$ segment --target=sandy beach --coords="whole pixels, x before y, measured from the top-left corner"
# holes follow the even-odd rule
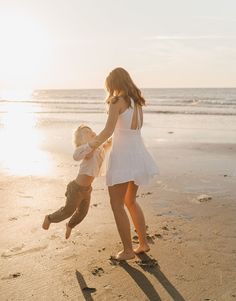
[[[149,114],[143,130],[145,143],[158,163],[161,175],[147,187],[141,187],[138,193],[138,199],[145,212],[147,228],[147,233],[151,248],[151,252],[120,265],[108,258],[122,247],[121,245],[110,206],[104,176],[95,180],[91,206],[87,219],[73,232],[69,240],[64,240],[65,222],[52,225],[48,231],[42,230],[41,225],[45,214],[61,206],[64,202],[65,185],[77,174],[78,164],[72,160],[71,134],[77,123],[73,122],[44,121],[40,124],[39,130],[43,136],[42,150],[51,163],[51,170],[43,176],[31,175],[20,176],[11,174],[9,167],[2,168],[0,191],[1,199],[0,212],[1,216],[0,225],[1,236],[0,251],[1,278],[0,293],[0,300],[161,300],[196,301],[204,300],[225,301],[236,300],[236,219],[235,185],[236,167],[235,121],[228,116],[227,122],[222,122],[225,117],[218,117],[218,123],[209,117],[191,116],[192,123],[190,127],[188,117],[175,116],[170,122],[171,116],[158,115],[158,121],[153,114]],[[132,234],[134,247],[137,243],[137,236],[132,226]],[[101,129],[103,116],[98,116],[97,130]],[[92,115],[84,118],[93,120]],[[182,119],[180,127],[178,119]]]
[[[0,301],[236,301],[236,13],[236,1],[163,1],[159,0],[145,1],[64,1],[0,0],[0,274]],[[66,226],[67,220],[53,224],[46,230],[51,217],[44,218],[65,205],[67,184],[77,178],[78,185],[89,186],[93,177],[99,173],[100,163],[102,176],[96,177],[92,185],[91,202],[84,204],[84,213],[89,208],[86,218],[73,229],[69,238],[70,224]],[[99,142],[106,143],[113,132],[113,151],[109,161],[109,150],[103,165],[103,155],[108,149],[97,149],[92,157],[80,167],[80,162],[74,161],[89,150],[85,145],[75,151],[75,144],[89,143],[95,150]],[[68,205],[61,216],[69,215],[75,206],[74,192],[78,191],[89,200],[90,189],[80,188],[74,183],[68,187]],[[140,237],[141,247],[130,216],[132,244],[134,251],[149,250],[138,255],[131,251],[129,224],[121,203],[125,192],[126,203],[134,219]],[[155,172],[155,177],[145,186],[136,187],[132,184],[126,187],[125,182],[133,180],[137,183],[146,183]],[[112,184],[125,184],[110,189],[111,205],[106,183]],[[113,258],[133,258],[120,262]],[[135,194],[142,211],[134,202]],[[110,163],[106,181],[105,170]]]

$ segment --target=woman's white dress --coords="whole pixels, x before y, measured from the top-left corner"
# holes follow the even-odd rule
[[[106,183],[108,186],[112,186],[116,184],[134,181],[136,185],[146,185],[154,175],[158,174],[158,169],[154,160],[145,147],[141,134],[141,124],[140,111],[137,110],[138,129],[131,129],[132,120],[135,106],[133,100],[131,100],[131,107],[127,108],[124,112],[119,115],[112,139],[112,147],[109,158],[108,163],[106,177]]]

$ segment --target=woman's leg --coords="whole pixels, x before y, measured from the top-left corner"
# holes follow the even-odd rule
[[[123,184],[119,184],[112,186],[108,187],[110,198],[111,205],[115,219],[118,231],[120,235],[123,245],[124,249],[123,251],[118,253],[115,257],[115,259],[120,260],[126,260],[134,258],[134,253],[132,248],[132,244],[130,226],[129,219],[124,207],[124,200],[128,185],[128,183],[121,183]]]
[[[146,252],[150,250],[147,240],[146,235],[146,228],[145,219],[141,208],[137,202],[136,201],[136,196],[138,188],[139,187],[133,183],[135,182],[129,182],[125,197],[125,204],[128,209],[139,238],[139,241],[140,245],[134,250],[136,254],[137,253]]]

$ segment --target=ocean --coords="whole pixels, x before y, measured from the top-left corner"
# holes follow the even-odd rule
[[[85,89],[81,90],[43,90],[15,92],[0,92],[0,173],[18,175],[38,175],[52,174],[56,170],[55,166],[62,163],[55,163],[55,154],[60,154],[59,161],[61,160],[61,156],[71,164],[71,154],[73,150],[73,133],[80,123],[85,123],[92,127],[95,132],[99,133],[104,127],[107,116],[107,107],[105,103],[106,94],[104,90],[98,89]],[[159,149],[164,145],[183,144],[187,145],[207,143],[222,144],[236,144],[236,88],[232,89],[142,89],[147,104],[144,108],[144,125],[142,129],[142,134],[145,143],[149,150]]]
[[[161,114],[191,114],[214,115],[236,115],[236,88],[174,88],[170,89],[166,88],[155,88],[151,89],[142,89],[142,92],[147,102],[147,106],[143,109],[148,113]],[[8,112],[9,107],[14,106],[23,107],[28,113],[49,114],[92,113],[100,113],[106,110],[105,102],[106,94],[104,90],[100,89],[76,89],[72,90],[36,90],[26,96],[0,92],[0,115]]]

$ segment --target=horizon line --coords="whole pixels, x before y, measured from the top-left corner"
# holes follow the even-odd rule
[[[236,86],[222,86],[218,87],[210,86],[198,86],[186,87],[182,86],[184,87],[142,87],[139,89],[236,89]],[[103,88],[94,88],[90,87],[92,88],[40,88],[32,89],[33,91],[40,90],[102,90],[107,91]]]
[[[57,90],[81,90],[103,90],[106,92],[105,88],[93,88],[95,87],[87,88],[82,88],[74,87],[72,88],[19,88],[9,88],[11,89],[5,88],[0,88],[0,92],[9,91],[13,91],[11,92],[18,91],[35,91],[52,90],[50,91]],[[174,86],[170,87],[143,87],[139,88],[142,90],[147,89],[236,89],[236,86],[218,86],[220,87],[214,86],[196,86],[186,87],[182,86],[178,87],[172,87]]]

